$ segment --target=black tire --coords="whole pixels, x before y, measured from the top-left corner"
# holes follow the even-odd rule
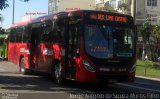
[[[24,75],[28,74],[28,72],[25,67],[24,60],[24,56],[22,59],[21,57],[20,64],[20,72]]]
[[[58,84],[62,84],[63,83],[62,72],[62,67],[60,62],[55,62],[54,65],[54,78],[56,83]]]

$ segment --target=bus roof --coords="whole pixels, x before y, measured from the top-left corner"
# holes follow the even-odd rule
[[[90,10],[74,10],[76,11],[66,12],[60,12],[48,15],[47,15],[33,19],[30,20],[25,22],[22,22],[14,24],[11,25],[11,28],[21,26],[25,26],[29,24],[32,24],[33,22],[33,24],[38,22],[42,22],[46,20],[51,20],[55,17],[54,16],[60,17],[58,16],[68,16],[69,12],[70,13],[74,15],[75,12],[75,14],[79,12],[86,13],[99,13],[115,15],[116,17],[116,15],[121,16],[129,17],[132,18],[133,21],[133,17],[129,15],[118,13],[109,12],[105,11]]]
[[[120,15],[125,16],[127,16],[132,17],[132,16],[125,14],[113,12],[104,11],[92,10],[77,10],[69,12],[70,13],[83,12],[87,12],[85,13],[91,12],[89,13],[93,12],[98,13],[98,12],[100,13],[113,14],[118,15],[122,16]]]
[[[132,16],[125,14],[110,12],[105,11],[89,10],[76,10],[78,11],[73,11],[69,12],[71,16],[75,16],[79,15],[77,16],[82,15],[84,17],[85,21],[91,21],[89,20],[97,22],[103,22],[101,23],[106,22],[108,22],[113,25],[130,26],[130,27],[134,26],[134,20]]]
[[[42,22],[45,20],[52,20],[54,16],[56,16],[67,15],[69,13],[67,12],[58,12],[60,13],[56,13],[48,15],[47,15],[40,17],[36,18],[38,19],[33,20],[32,24],[33,23]]]
[[[11,28],[21,26],[25,26],[29,24],[34,20],[36,19],[31,19],[31,20],[23,22],[16,23],[11,25]]]

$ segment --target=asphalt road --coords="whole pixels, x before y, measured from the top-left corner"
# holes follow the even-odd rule
[[[54,99],[104,99],[108,98],[108,99],[112,98],[119,99],[126,99],[130,98],[135,99],[148,99],[155,98],[159,99],[160,97],[160,80],[153,80],[141,78],[137,77],[134,83],[121,83],[101,85],[93,84],[85,84],[71,81],[67,81],[66,83],[62,85],[58,85],[53,82],[47,75],[38,75],[40,74],[32,75],[23,75],[19,73],[19,67],[9,62],[5,61],[0,61],[0,99]]]

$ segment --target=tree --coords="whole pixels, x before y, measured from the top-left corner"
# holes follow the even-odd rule
[[[129,9],[127,4],[123,3],[121,4],[117,7],[123,11],[123,12],[128,13],[128,11]]]
[[[128,5],[124,3],[121,4],[117,7],[120,8],[122,10],[127,10],[128,9]]]
[[[158,26],[154,26],[153,31],[153,32],[155,36],[155,43],[156,53],[157,57],[156,57],[157,59],[160,55],[159,50],[158,52],[158,48],[160,41],[160,25],[156,25]],[[158,54],[157,55],[157,53],[158,53]]]
[[[160,25],[155,26],[150,24],[151,23],[147,21],[147,22],[144,23],[142,28],[141,29],[141,33],[143,40],[144,46],[146,50],[147,53],[152,61],[157,61],[158,55],[158,47],[157,49],[159,42],[160,44]]]
[[[117,12],[118,11],[114,10],[115,9],[109,6],[105,6],[107,7],[97,7],[96,10],[103,11],[113,12]]]
[[[8,7],[9,7],[8,0],[0,0],[0,10],[2,10]],[[30,0],[21,0],[19,1],[27,2]]]
[[[0,3],[0,10],[2,10],[10,6],[7,4],[8,0],[1,0]]]
[[[153,28],[153,31],[158,42],[159,40],[160,42],[160,25],[156,26]]]
[[[6,30],[1,27],[0,28],[0,34],[2,34],[7,33],[4,31]]]
[[[146,54],[148,54],[150,58],[150,59],[154,61],[155,59],[155,45],[154,40],[155,42],[153,31],[153,27],[155,26],[151,25],[148,21],[144,23],[143,26],[140,31],[143,39],[143,44],[146,51]]]

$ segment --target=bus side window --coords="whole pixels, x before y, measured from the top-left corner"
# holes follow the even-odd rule
[[[16,36],[16,42],[18,43],[22,42],[22,40],[23,28],[22,27],[18,27],[17,29]]]
[[[28,43],[32,42],[31,41],[30,37],[31,35],[31,31],[30,27],[26,26],[25,28],[24,26],[23,33],[23,42]]]
[[[73,52],[74,50],[73,55],[74,56],[75,56],[79,57],[79,53],[80,41],[80,28],[81,28],[79,24],[81,23],[77,23],[75,24],[70,25],[70,30],[68,31],[70,32],[69,35],[70,40],[69,38],[69,44],[73,44],[72,45],[74,48]],[[70,50],[72,50],[71,48]]]
[[[42,33],[41,37],[42,35],[41,39],[42,37],[42,42],[47,43],[51,42],[52,36],[52,21],[46,21],[46,23],[42,25],[42,31],[43,29]]]
[[[40,28],[38,27],[34,28],[32,28],[31,41],[31,43],[36,45],[40,43]]]
[[[12,28],[9,34],[9,41],[12,43],[16,42],[16,28]]]
[[[57,20],[57,22],[55,22],[54,33],[53,32],[54,37],[53,38],[54,42],[60,43],[63,47],[64,46],[66,42],[65,43],[66,37],[65,39],[66,26],[65,21],[67,20],[64,19],[62,20]]]

